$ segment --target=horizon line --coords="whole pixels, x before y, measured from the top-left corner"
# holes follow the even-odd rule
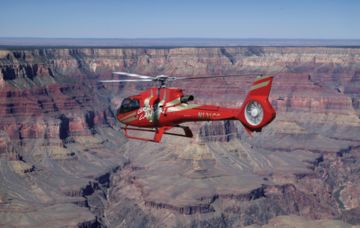
[[[188,37],[156,38],[57,38],[35,37],[0,37],[0,48],[34,48],[45,47],[56,48],[63,47],[70,48],[74,47],[103,48],[156,48],[196,47],[230,47],[251,46],[268,47],[272,46],[285,47],[360,47],[360,39],[331,39],[289,38],[206,38],[199,37],[195,38]]]
[[[170,39],[168,40],[175,39],[181,39],[188,40],[192,39],[201,40],[201,39],[208,40],[360,40],[360,38],[280,38],[282,37],[275,38],[253,37],[41,37],[33,36],[35,37],[30,36],[26,37],[10,36],[3,36],[5,37],[0,36],[0,39],[112,39],[129,40],[133,39],[140,40],[138,39],[149,40],[159,40]]]

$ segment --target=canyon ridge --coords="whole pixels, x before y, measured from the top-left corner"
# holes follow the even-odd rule
[[[13,227],[244,227],[269,227],[299,224],[308,227],[354,227],[360,224],[360,47],[267,47],[249,46],[245,47],[112,48],[2,48],[0,54],[0,226]],[[160,144],[131,140],[125,137],[114,115],[122,99],[152,86],[152,84],[102,84],[97,80],[119,78],[112,71],[123,71],[149,75],[198,76],[252,74],[275,75],[270,100],[277,113],[276,119],[260,132],[249,138],[238,121],[187,123],[194,133],[194,139],[165,136]],[[195,95],[195,103],[239,107],[256,76],[242,76],[228,78],[204,79],[188,82],[174,82],[170,86],[184,88],[184,93]]]

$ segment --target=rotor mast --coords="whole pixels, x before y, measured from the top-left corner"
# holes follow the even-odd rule
[[[155,81],[159,82],[159,88],[165,88],[166,86],[167,81],[170,80],[176,80],[176,77],[171,77],[164,75],[159,75],[155,77],[153,81]]]

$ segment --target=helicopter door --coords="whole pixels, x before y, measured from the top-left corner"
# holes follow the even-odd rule
[[[157,99],[154,101],[153,108],[153,114],[154,112],[153,116],[154,115],[153,117],[156,122],[159,118],[159,114],[158,109],[159,111],[159,105],[160,101],[161,100]]]
[[[158,110],[160,101],[159,99],[158,99],[154,101],[153,108],[155,114],[157,110]]]

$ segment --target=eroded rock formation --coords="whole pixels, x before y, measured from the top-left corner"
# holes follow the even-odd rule
[[[0,225],[5,226],[94,226],[123,226],[205,226],[214,227],[287,224],[289,214],[292,221],[302,223],[306,219],[328,219],[308,223],[311,225],[360,223],[359,191],[360,105],[360,48],[233,47],[229,48],[85,49],[52,49],[0,50]],[[151,85],[125,84],[98,84],[97,79],[112,79],[111,72],[117,70],[147,74],[192,75],[202,76],[253,73],[276,74],[270,100],[278,113],[275,121],[261,132],[248,137],[238,122],[231,121],[188,124],[197,136],[193,139],[182,139],[166,136],[162,144],[157,144],[128,140],[119,131],[113,113],[123,97],[136,93]],[[178,83],[171,85],[184,88],[186,93],[194,94],[196,102],[239,107],[255,76],[242,76]]]

